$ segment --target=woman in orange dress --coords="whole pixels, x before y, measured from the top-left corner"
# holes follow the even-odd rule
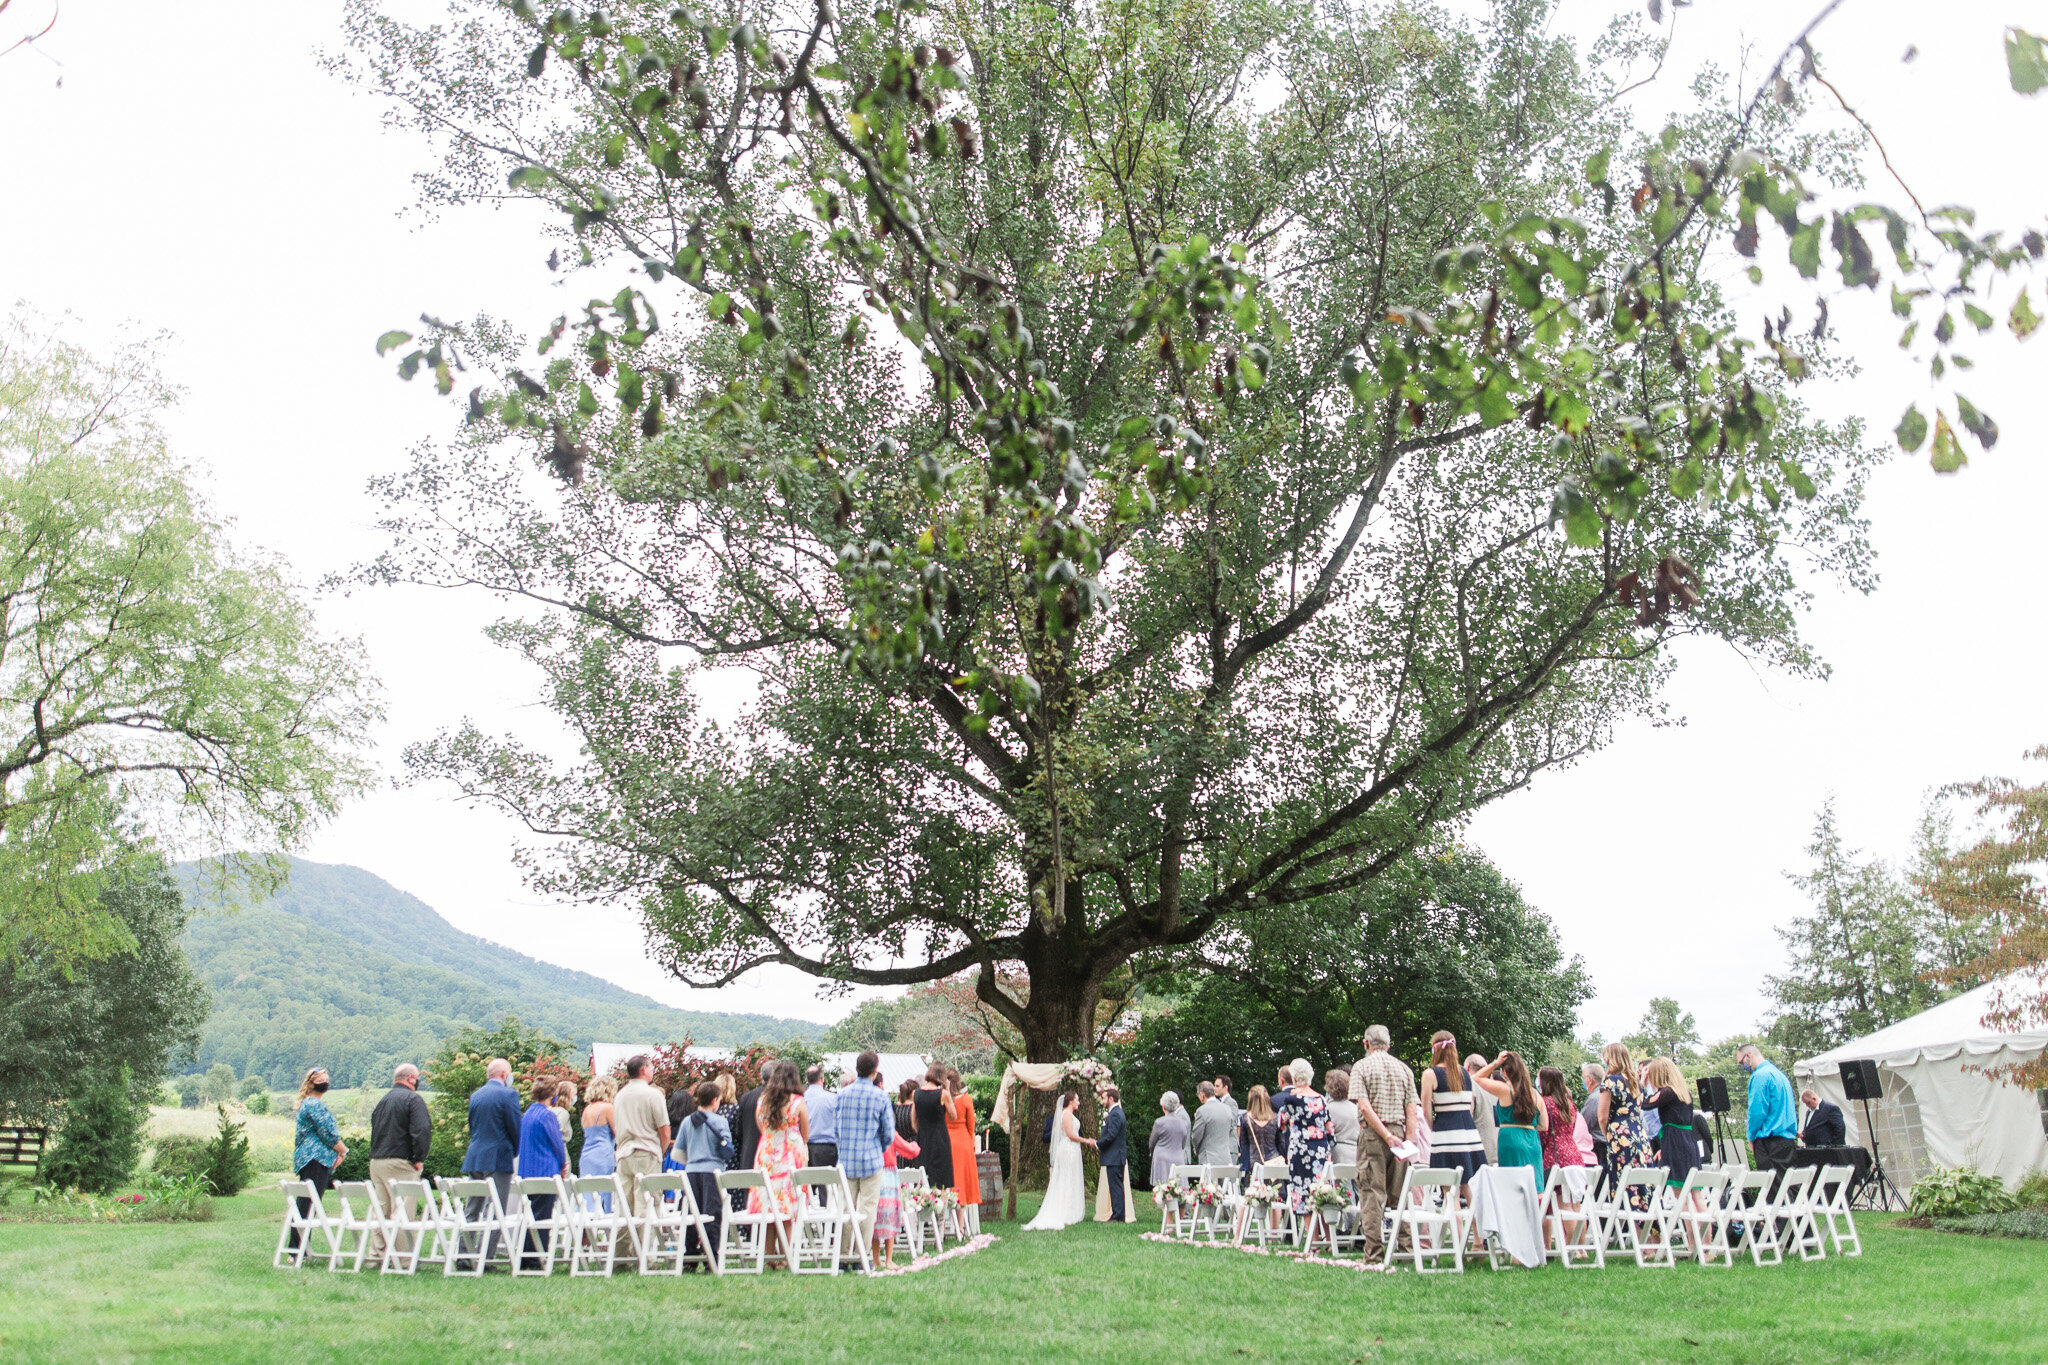
[[[963,1079],[957,1069],[949,1068],[947,1074],[947,1123],[954,1177],[953,1185],[959,1205],[980,1204],[975,1133],[975,1117],[972,1096],[965,1091]]]

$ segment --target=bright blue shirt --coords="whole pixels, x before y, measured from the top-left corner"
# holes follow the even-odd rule
[[[885,1093],[869,1079],[857,1079],[836,1096],[837,1155],[838,1167],[850,1178],[864,1178],[881,1172],[883,1152],[895,1142],[896,1133],[893,1104]]]
[[[836,1095],[821,1084],[809,1086],[803,1097],[809,1120],[809,1141],[814,1144],[836,1144]]]
[[[1792,1089],[1784,1073],[1772,1063],[1764,1061],[1751,1073],[1748,1086],[1747,1137],[1753,1141],[1760,1137],[1795,1138],[1798,1132]]]
[[[529,1105],[522,1118],[517,1173],[521,1178],[542,1177],[561,1174],[568,1166],[567,1152],[560,1126],[551,1108],[537,1102]]]
[[[338,1127],[329,1109],[319,1097],[313,1096],[302,1100],[296,1113],[293,1170],[298,1171],[314,1161],[331,1168],[337,1164],[337,1149],[341,1142]]]

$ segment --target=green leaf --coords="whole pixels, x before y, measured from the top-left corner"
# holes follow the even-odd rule
[[[526,66],[526,71],[529,78],[538,78],[543,74],[549,49],[547,44],[544,40],[537,44],[530,54]]]
[[[622,165],[627,142],[627,135],[622,132],[614,135],[606,142],[603,155],[605,163],[608,167],[616,169]]]
[[[1938,474],[1952,474],[1959,471],[1967,462],[1967,458],[1945,416],[1938,411],[1930,459],[1931,468]]]
[[[1604,148],[1586,160],[1584,168],[1587,182],[1592,185],[1598,185],[1608,180],[1611,149]]]
[[[536,166],[521,166],[514,169],[508,176],[508,187],[514,189],[537,188],[545,184],[548,178],[548,173],[544,168]]]
[[[820,79],[842,81],[848,79],[848,73],[845,67],[839,63],[834,61],[824,63],[813,68],[813,74]]]
[[[2009,325],[2016,338],[2024,340],[2032,334],[2040,325],[2041,319],[2033,310],[2027,293],[2024,289],[2013,305],[2008,317]]]
[[[2014,91],[2023,95],[2034,95],[2048,85],[2048,46],[2041,37],[2017,28],[2007,29],[2005,44],[2011,85]]]
[[[1999,428],[1995,422],[1976,408],[1966,397],[1957,392],[1955,396],[1959,407],[1959,421],[1979,442],[1986,451],[1992,449],[1998,440]]]
[[[1819,269],[1822,221],[1817,219],[1801,223],[1797,231],[1792,235],[1789,245],[1789,257],[1803,278],[1814,279]]]
[[[377,355],[381,358],[390,350],[404,344],[412,339],[411,333],[400,330],[391,330],[381,335],[376,342]]]
[[[579,412],[585,415],[594,415],[598,409],[597,400],[588,383],[579,383],[579,392],[576,407]]]
[[[1981,333],[1990,330],[1994,324],[1994,318],[1987,312],[1973,303],[1964,303],[1964,315]]]
[[[1927,420],[1917,411],[1917,405],[1911,405],[1905,412],[1894,431],[1901,449],[1909,453],[1916,451],[1927,437]]]

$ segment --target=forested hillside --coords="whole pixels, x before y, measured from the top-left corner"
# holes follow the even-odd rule
[[[822,1036],[821,1024],[761,1015],[705,1013],[673,1009],[591,975],[549,965],[456,929],[422,902],[359,868],[293,861],[290,886],[262,905],[194,916],[183,942],[194,968],[215,993],[196,1067],[225,1061],[241,1076],[256,1072],[283,1088],[315,1063],[327,1067],[340,1087],[376,1080],[399,1060],[423,1060],[448,1036],[467,1024],[494,1024],[508,1012],[582,1046],[593,1040],[673,1042],[687,1035],[700,1043],[723,1045]],[[177,869],[189,888],[194,870]]]

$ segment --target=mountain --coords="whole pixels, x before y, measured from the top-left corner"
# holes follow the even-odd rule
[[[593,976],[544,963],[454,928],[427,905],[360,868],[292,860],[290,883],[263,904],[194,916],[183,944],[197,974],[214,989],[214,1007],[204,1032],[197,1066],[226,1062],[241,1076],[256,1072],[278,1087],[292,1086],[313,1065],[327,1066],[337,1087],[381,1080],[399,1060],[424,1061],[465,1025],[494,1025],[508,1013],[585,1049],[593,1040],[662,1043],[689,1037],[699,1044],[734,1046],[750,1042],[821,1038],[824,1026],[799,1019],[677,1010]],[[197,872],[187,863],[175,869],[189,893]]]

